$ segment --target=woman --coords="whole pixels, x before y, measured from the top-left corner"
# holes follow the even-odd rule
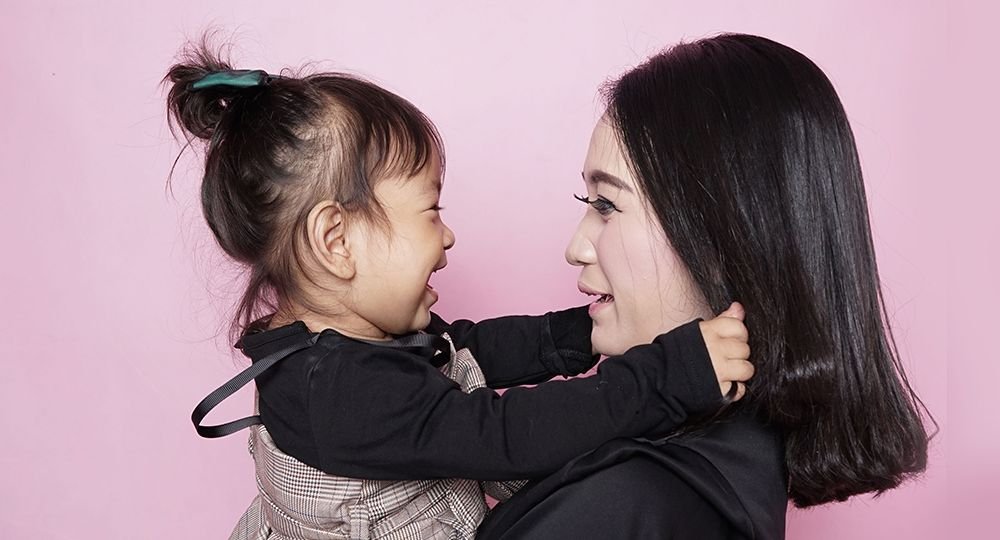
[[[902,371],[886,321],[869,227],[863,183],[854,139],[837,95],[822,71],[802,54],[773,41],[749,35],[724,35],[675,47],[651,59],[606,87],[607,111],[594,130],[583,173],[588,196],[577,196],[590,206],[567,250],[567,261],[581,267],[580,290],[603,295],[592,312],[594,348],[604,354],[618,354],[694,317],[707,317],[736,298],[745,305],[756,373],[746,398],[713,418],[703,418],[665,440],[617,440],[573,461],[552,477],[537,481],[495,511],[480,528],[480,538],[783,538],[787,498],[802,508],[893,488],[926,467],[927,435],[920,416],[921,405]]]

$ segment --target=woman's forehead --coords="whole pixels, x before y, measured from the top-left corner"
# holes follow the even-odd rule
[[[584,179],[588,186],[598,187],[602,184],[632,193],[637,193],[636,184],[621,149],[620,143],[615,131],[606,118],[602,118],[594,128],[582,173]]]

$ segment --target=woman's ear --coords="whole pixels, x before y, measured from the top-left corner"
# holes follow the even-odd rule
[[[311,210],[307,217],[307,225],[308,241],[310,249],[317,262],[326,270],[338,278],[345,280],[351,280],[356,274],[355,260],[352,254],[347,232],[347,215],[340,203],[330,200],[318,202]]]

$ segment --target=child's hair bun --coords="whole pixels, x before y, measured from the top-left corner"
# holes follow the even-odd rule
[[[211,140],[225,113],[233,102],[241,93],[245,93],[247,89],[234,86],[218,85],[207,88],[195,89],[193,85],[211,73],[232,71],[233,67],[222,56],[219,52],[214,52],[204,43],[184,50],[179,62],[171,67],[163,81],[172,84],[167,100],[172,127],[178,126],[191,136],[205,140]]]

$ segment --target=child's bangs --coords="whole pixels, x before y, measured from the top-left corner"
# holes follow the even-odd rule
[[[328,128],[324,136],[330,150],[321,153],[329,157],[318,174],[318,178],[330,178],[334,197],[350,211],[356,211],[364,217],[384,222],[384,216],[375,195],[375,186],[384,179],[405,180],[432,170],[443,179],[444,171],[444,145],[439,133],[429,118],[407,100],[368,81],[347,74],[325,73],[307,78],[311,91],[318,93],[327,104],[326,113],[318,122]]]
[[[370,169],[374,179],[397,178],[401,179],[418,175],[428,167],[439,166],[441,178],[444,174],[444,149],[442,140],[436,128],[426,116],[410,104],[404,101],[397,110],[387,110],[370,124],[373,130],[369,142]]]

